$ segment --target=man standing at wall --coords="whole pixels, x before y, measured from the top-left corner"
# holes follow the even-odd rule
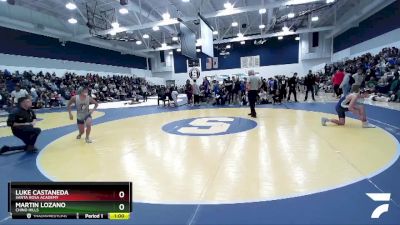
[[[228,105],[229,104],[233,103],[230,101],[233,101],[233,85],[234,81],[232,80],[231,79],[229,76],[225,82],[225,88],[227,89],[228,93],[228,103],[229,101]]]
[[[259,89],[261,88],[262,83],[260,78],[255,76],[255,74],[254,70],[249,70],[248,73],[249,76],[247,86],[249,103],[251,112],[249,115],[254,118],[258,117],[256,115],[255,106]]]
[[[315,80],[314,75],[313,75],[311,70],[309,70],[309,72],[305,78],[304,83],[304,84],[306,88],[306,92],[304,101],[307,101],[308,97],[308,92],[311,92],[313,101],[315,101],[314,93],[314,89],[313,89],[315,84]]]
[[[297,86],[297,73],[293,73],[295,74],[288,80],[289,92],[288,96],[287,101],[290,101],[290,97],[292,93],[293,93],[295,101],[295,102],[299,102],[297,100],[296,90]]]

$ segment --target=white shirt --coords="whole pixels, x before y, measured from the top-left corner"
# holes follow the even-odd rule
[[[261,92],[259,93],[260,99],[266,100],[264,99],[267,99],[267,93],[265,92]]]
[[[249,90],[259,90],[261,86],[261,78],[254,75],[248,77]]]
[[[18,103],[18,99],[22,97],[25,97],[29,95],[27,91],[24,89],[20,89],[20,91],[19,92],[15,91],[15,90],[11,92],[11,97],[15,98],[14,99],[14,103],[18,104],[16,103]]]
[[[174,101],[176,101],[178,96],[178,92],[174,90],[175,91],[172,91],[171,95]]]

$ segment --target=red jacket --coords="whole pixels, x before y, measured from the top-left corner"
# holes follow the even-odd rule
[[[333,84],[336,85],[340,85],[342,82],[344,78],[345,74],[344,72],[340,71],[339,71],[334,75],[333,80]]]

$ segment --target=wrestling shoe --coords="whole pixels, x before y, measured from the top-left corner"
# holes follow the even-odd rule
[[[92,141],[90,138],[85,138],[85,142],[89,144],[93,142]]]
[[[321,121],[322,126],[326,126],[326,123],[330,120],[327,118],[323,117],[322,116]]]
[[[10,147],[8,146],[3,146],[0,150],[0,155],[8,151],[9,151]]]
[[[363,122],[363,123],[362,127],[365,128],[375,128],[376,126],[372,124],[371,124],[368,122]]]

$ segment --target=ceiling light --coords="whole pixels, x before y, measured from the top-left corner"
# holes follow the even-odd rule
[[[237,27],[238,26],[238,22],[233,22],[232,25],[233,27]]]
[[[167,11],[166,13],[162,14],[162,18],[165,20],[169,20],[171,16],[170,15]]]
[[[243,38],[244,36],[244,34],[240,32],[237,34],[238,39],[239,38]]]
[[[244,39],[243,41],[240,42],[241,45],[244,45],[245,43]]]
[[[264,29],[265,27],[265,25],[264,24],[260,24],[259,27],[259,29]]]
[[[260,10],[259,8],[259,14],[265,14],[266,13],[266,9],[265,8],[261,8]]]
[[[138,40],[136,42],[137,45],[141,45],[142,43],[142,41]]]
[[[182,2],[190,2],[190,0],[182,0]]]
[[[179,39],[179,38],[175,36],[173,37],[172,38],[173,41],[178,41]]]
[[[213,30],[213,35],[218,35],[218,31],[216,29],[214,32]]]
[[[278,40],[282,40],[283,38],[283,36],[278,36]]]
[[[128,9],[124,8],[120,8],[119,11],[120,14],[124,15],[129,13]]]
[[[226,2],[224,5],[224,8],[227,9],[233,9],[234,7],[230,2]]]
[[[167,43],[162,43],[161,46],[162,48],[166,48],[168,46]]]
[[[74,18],[70,18],[69,20],[68,18],[68,22],[71,24],[76,24],[77,22],[78,21]]]
[[[231,47],[231,45],[229,43],[226,47],[226,49],[230,49]]]
[[[311,19],[311,21],[315,22],[319,20],[319,17],[317,16],[313,16]]]
[[[296,37],[295,40],[299,41],[300,39],[300,37]]]
[[[170,50],[169,55],[173,55],[173,51],[171,51]]]
[[[286,5],[294,5],[305,4],[315,2],[320,0],[291,0],[287,2],[286,1]]]
[[[327,0],[326,2],[327,4],[334,3],[336,1],[334,0]]]
[[[8,0],[0,0],[2,2],[6,2]]]
[[[157,26],[155,26],[151,29],[153,29],[153,31],[159,31],[161,29]]]
[[[179,48],[178,47],[177,52],[181,52],[181,49]]]
[[[112,25],[111,26],[115,29],[119,28],[119,23],[118,22],[114,22],[110,24]]]
[[[75,10],[77,8],[76,4],[72,2],[68,2],[65,6],[67,9],[71,10]]]
[[[200,52],[201,50],[200,49],[196,49],[196,52]]]
[[[288,16],[288,18],[294,18],[295,16],[295,14],[293,13],[289,13]]]
[[[288,29],[290,28],[285,25],[286,26],[282,27],[282,31],[286,33],[287,31],[288,33],[290,29]]]
[[[149,35],[148,34],[144,34],[143,37],[144,39],[148,39],[149,37]]]

